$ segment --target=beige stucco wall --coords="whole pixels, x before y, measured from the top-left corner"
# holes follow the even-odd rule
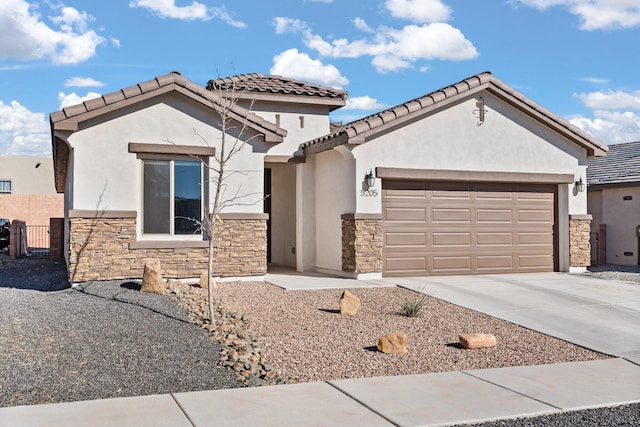
[[[280,127],[287,131],[287,135],[282,143],[276,144],[270,147],[268,153],[270,155],[291,155],[297,151],[300,144],[329,133],[330,125],[329,110],[327,106],[319,106],[299,104],[297,105],[261,101],[253,104],[252,111],[260,116],[273,123],[276,123],[276,115],[280,116],[279,123]]]
[[[12,180],[12,194],[20,195],[49,194],[57,194],[54,183],[53,166],[53,161],[51,157],[30,157],[8,156],[0,156],[0,180]]]
[[[639,249],[636,227],[640,225],[640,186],[630,187],[604,188],[601,192],[589,192],[589,206],[590,212],[593,216],[593,224],[606,224],[606,230],[607,262],[612,264],[629,265],[639,265],[638,253]],[[632,200],[624,200],[624,196],[631,196]],[[625,252],[634,254],[625,256]]]
[[[296,241],[296,164],[288,164],[266,163],[265,168],[271,169],[271,212],[270,216],[271,234],[271,264],[296,268],[296,257],[295,253]]]
[[[81,210],[119,210],[140,211],[141,161],[137,159],[136,154],[127,152],[129,142],[176,145],[213,146],[219,150],[221,133],[216,129],[217,116],[203,106],[180,95],[169,94],[140,104],[121,114],[96,123],[86,123],[85,129],[76,132],[69,139],[73,154],[74,174],[70,178],[73,197],[70,209]],[[230,176],[226,181],[226,199],[232,198],[235,193],[249,196],[242,199],[242,205],[231,206],[224,212],[262,212],[263,172],[263,157],[268,147],[257,137],[227,164],[227,171],[242,171]],[[236,139],[228,134],[227,140],[230,144]]]
[[[353,213],[355,208],[355,196],[349,184],[354,182],[355,160],[346,153],[341,153],[336,150],[330,150],[316,155],[316,180],[315,184],[316,204],[316,255],[316,267],[319,271],[332,272],[342,272],[342,224],[341,215],[345,213]]]
[[[316,180],[338,190],[325,200],[316,199],[317,211],[327,216],[318,219],[318,232],[323,238],[317,249],[317,263],[319,268],[333,268],[338,265],[340,248],[339,231],[339,213],[381,214],[381,180],[377,178],[373,193],[361,194],[365,174],[376,167],[511,172],[561,174],[573,174],[576,180],[581,177],[586,183],[586,150],[568,141],[518,110],[494,99],[491,95],[483,93],[487,112],[484,124],[479,125],[473,111],[477,109],[476,99],[470,98],[435,114],[385,133],[353,148],[342,147],[316,155]],[[586,214],[587,208],[586,192],[576,193],[573,184],[560,184],[558,190],[559,267],[561,271],[569,271],[569,215]],[[336,150],[342,151],[342,159],[348,150],[355,160],[335,162],[341,155]],[[322,194],[317,184],[318,198]],[[330,200],[330,206],[324,206]]]

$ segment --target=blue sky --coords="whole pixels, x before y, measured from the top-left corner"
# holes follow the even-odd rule
[[[332,119],[347,122],[400,103],[487,70],[528,97],[608,144],[640,140],[640,0],[233,0],[122,0],[100,1],[72,0],[0,0],[0,155],[50,155],[49,112],[177,70],[192,81],[203,85],[211,78],[254,72],[282,75],[348,90],[350,98],[348,106],[333,113]]]

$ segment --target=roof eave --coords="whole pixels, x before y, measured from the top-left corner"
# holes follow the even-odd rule
[[[249,91],[245,91],[236,94],[237,98],[255,101],[266,101],[288,103],[292,103],[312,105],[325,106],[329,107],[329,111],[333,111],[346,105],[346,99],[321,97],[315,96],[296,95],[273,93],[265,93]]]

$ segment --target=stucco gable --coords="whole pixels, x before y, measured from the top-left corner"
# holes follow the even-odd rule
[[[165,95],[172,92],[177,92],[218,113],[224,101],[216,93],[209,91],[204,87],[188,80],[176,71],[160,76],[84,102],[80,104],[69,106],[50,114],[50,119],[56,188],[58,192],[63,192],[66,178],[69,150],[66,141],[68,137],[79,129],[80,123],[108,114],[116,113],[123,109],[147,100]],[[245,108],[235,104],[230,111],[230,118],[245,124],[250,129],[264,136],[266,142],[282,142],[288,131],[284,129]]]
[[[587,175],[587,182],[590,187],[601,185],[621,184],[632,183],[640,183],[640,141],[622,143],[609,146],[609,151],[606,157],[592,159],[588,162]]]
[[[301,144],[300,148],[306,152],[320,152],[342,144],[361,144],[377,134],[399,127],[467,98],[486,91],[535,119],[574,143],[586,149],[588,156],[605,156],[608,148],[606,146],[560,117],[539,105],[492,75],[487,71],[388,109],[349,123],[319,138]]]

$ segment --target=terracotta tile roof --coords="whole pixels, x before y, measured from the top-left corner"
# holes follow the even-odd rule
[[[609,145],[609,151],[606,157],[596,158],[588,160],[587,177],[587,184],[590,186],[612,184],[635,183],[640,183],[640,141]]]
[[[578,128],[519,93],[492,75],[488,70],[479,74],[396,106],[349,123],[321,137],[301,144],[300,149],[307,149],[312,147],[316,150],[322,150],[322,146],[329,148],[336,145],[347,143],[349,139],[360,135],[364,136],[369,132],[386,125],[398,124],[411,117],[418,114],[423,110],[438,106],[483,89],[489,89],[495,94],[515,104],[519,108],[544,119],[549,125],[553,126],[585,147],[590,155],[603,155],[608,150],[606,146]]]
[[[50,119],[52,126],[69,119],[74,119],[87,113],[94,113],[99,114],[101,109],[107,107],[111,111],[125,101],[130,100],[173,85],[184,90],[205,102],[210,101],[215,106],[221,104],[218,96],[204,87],[188,80],[175,70],[168,74],[128,87],[76,105],[66,107],[59,111],[50,114]],[[288,133],[283,129],[242,107],[237,105],[231,111],[236,114],[238,119],[246,119],[249,126],[255,127],[259,131],[269,132],[283,138]]]
[[[207,90],[225,89],[232,89],[234,85],[236,90],[245,91],[255,93],[281,94],[286,95],[298,95],[334,99],[345,103],[348,95],[346,91],[317,85],[302,81],[275,75],[266,75],[258,73],[251,73],[216,79],[208,81]]]

